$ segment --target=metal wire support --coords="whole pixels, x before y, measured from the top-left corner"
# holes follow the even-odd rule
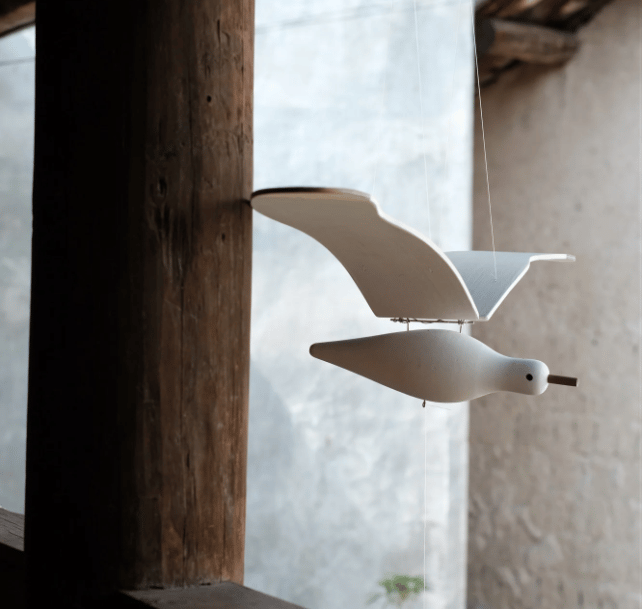
[[[441,323],[443,324],[448,323],[459,324],[461,327],[464,324],[473,324],[475,321],[463,320],[443,320],[439,319],[435,320],[426,320],[414,318],[404,318],[401,317],[397,318],[390,318],[390,321],[395,322],[408,324],[412,322],[413,323],[421,323],[426,324]]]

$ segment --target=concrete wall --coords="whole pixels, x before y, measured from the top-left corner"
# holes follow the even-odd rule
[[[481,91],[497,249],[576,254],[576,263],[537,263],[489,324],[477,324],[472,334],[504,354],[545,360],[553,373],[580,376],[579,389],[552,386],[540,397],[497,395],[473,402],[470,409],[470,509],[468,585],[469,607],[490,609],[573,608],[633,609],[641,607],[640,584],[640,143],[640,0],[615,0],[581,32],[582,47],[577,57],[560,69],[521,68],[504,75],[497,84]],[[490,249],[490,232],[480,124],[478,119],[475,132],[474,249]]]
[[[31,255],[31,202],[33,163],[35,61],[5,64],[34,55],[34,34],[32,29],[0,39],[0,507],[24,514],[27,384]]]
[[[246,585],[311,608],[365,607],[369,595],[381,590],[377,584],[388,572],[422,576],[425,522],[429,608],[464,607],[467,456],[467,405],[420,408],[422,403],[308,356],[311,343],[403,330],[400,325],[375,318],[346,271],[321,245],[299,232],[255,214],[252,345],[246,564]],[[472,46],[468,5],[417,2],[426,137],[421,126],[413,2],[322,1],[302,3],[257,1],[255,108],[255,189],[300,185],[347,187],[372,192],[386,212],[428,235],[446,249],[471,249],[472,136]],[[427,506],[424,518],[424,430],[427,435]],[[423,149],[427,154],[429,207],[426,200]],[[423,607],[422,598],[407,606]]]

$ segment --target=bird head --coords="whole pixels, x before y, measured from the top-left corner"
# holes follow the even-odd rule
[[[510,362],[504,371],[505,377],[505,390],[528,395],[539,395],[543,393],[548,386],[549,369],[546,364],[537,360],[510,358]]]
[[[539,395],[543,393],[550,383],[578,387],[578,379],[574,377],[569,377],[550,374],[549,368],[543,362],[536,360],[509,358],[510,360],[504,371],[506,375],[504,382],[505,387],[504,390],[529,395]]]

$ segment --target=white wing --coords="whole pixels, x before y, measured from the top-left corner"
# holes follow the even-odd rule
[[[300,187],[261,190],[252,194],[252,207],[264,215],[302,231],[323,244],[345,267],[377,317],[396,317],[427,320],[468,321],[487,321],[506,296],[528,269],[532,260],[573,260],[573,257],[559,254],[537,254],[497,252],[497,276],[492,252],[454,252],[446,254],[431,241],[413,229],[386,215],[369,195],[354,190]]]
[[[451,252],[445,253],[457,269],[464,281],[471,295],[479,313],[479,321],[487,321],[492,316],[507,295],[525,274],[530,266],[530,262],[542,260],[559,260],[574,261],[575,257],[564,254],[544,254],[513,252],[497,252],[494,256],[493,252],[479,251],[465,251],[463,252]],[[495,259],[497,272],[495,276]]]
[[[350,274],[376,317],[406,317],[422,319],[475,320],[479,317],[471,296],[456,268],[436,245],[412,229],[385,215],[367,194],[345,189],[294,188],[262,190],[253,194],[251,204],[254,209],[267,216],[304,232],[321,243],[337,258]]]

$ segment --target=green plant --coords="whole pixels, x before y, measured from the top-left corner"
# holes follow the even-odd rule
[[[387,603],[399,607],[409,599],[418,595],[424,590],[428,590],[427,586],[424,587],[424,581],[422,577],[414,577],[403,575],[393,575],[378,582],[378,584],[384,588],[385,592],[379,592],[368,599],[367,603],[370,604],[382,597],[386,598]]]

